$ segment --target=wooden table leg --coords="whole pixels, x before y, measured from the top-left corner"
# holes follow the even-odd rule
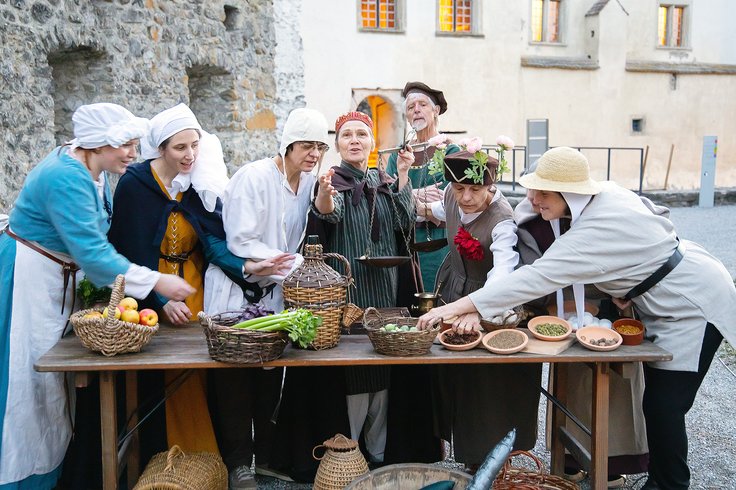
[[[99,376],[100,394],[101,425],[102,453],[102,466],[103,488],[106,490],[117,490],[118,486],[117,422],[116,401],[116,381],[115,372],[111,371],[101,371]]]
[[[126,371],[125,375],[126,383],[126,413],[129,419],[129,423],[125,430],[129,430],[138,423],[138,414],[137,371]],[[127,456],[127,467],[128,483],[132,487],[140,475],[140,469],[139,465],[140,453],[138,433],[137,431],[131,435],[130,447]]]
[[[606,489],[608,472],[608,433],[609,411],[610,369],[609,363],[599,362],[595,364],[593,379],[592,406],[591,469],[590,476],[591,485],[595,489]]]
[[[566,418],[563,412],[553,404],[547,405],[552,408],[552,415],[550,419],[551,459],[551,473],[560,476],[564,474],[565,453],[565,449],[560,436],[560,432],[559,428],[564,424]],[[565,363],[554,363],[550,365],[550,371],[553,375],[549,377],[551,383],[550,392],[563,404],[567,404],[567,387],[568,365]]]

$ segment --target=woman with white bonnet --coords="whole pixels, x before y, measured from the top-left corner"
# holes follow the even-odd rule
[[[691,407],[699,387],[724,336],[732,345],[736,340],[736,289],[730,276],[722,264],[696,243],[678,239],[674,226],[666,217],[655,214],[633,193],[611,182],[598,182],[590,179],[588,162],[580,152],[564,146],[547,151],[539,160],[536,171],[523,176],[519,181],[523,186],[534,191],[533,201],[546,221],[568,216],[572,219],[570,229],[554,241],[540,259],[518,269],[502,279],[491,279],[479,290],[450,304],[434,309],[419,320],[422,325],[434,319],[477,311],[484,317],[490,317],[506,309],[545,295],[574,283],[591,284],[612,297],[619,308],[631,303],[645,325],[647,338],[674,355],[672,361],[647,363],[644,368],[645,384],[643,403],[650,457],[649,478],[643,488],[684,489],[689,487],[690,473],[687,463],[687,439],[685,415]]]
[[[272,263],[247,262],[228,251],[221,216],[221,197],[228,180],[221,147],[217,137],[203,131],[194,114],[184,103],[157,114],[151,120],[151,129],[142,141],[143,162],[131,165],[115,190],[112,225],[108,236],[120,253],[151,268],[184,277],[196,290],[182,300],[171,300],[152,293],[140,302],[140,307],[154,309],[173,325],[183,325],[196,319],[198,312],[204,309],[204,275],[208,262],[216,265],[242,287],[250,291],[255,288],[243,278],[244,271],[261,272],[264,266],[280,269]],[[218,451],[208,412],[204,386],[205,371],[190,377],[166,402],[166,418],[158,423],[150,423],[142,435],[143,451],[157,452],[177,443],[184,451]],[[149,382],[155,392],[156,374],[140,377],[143,391]],[[166,429],[168,445],[163,447],[164,437],[154,437],[151,431]],[[166,381],[172,381],[180,372],[165,371]],[[146,442],[146,434],[154,439]]]
[[[313,109],[297,108],[290,113],[285,123],[277,155],[245,164],[233,176],[225,190],[223,216],[228,248],[236,255],[258,261],[279,259],[287,254],[290,266],[297,267],[303,260],[297,252],[304,235],[312,190],[316,181],[315,171],[328,148],[327,122],[322,114]],[[250,469],[253,453],[256,461],[256,473],[278,476],[270,467],[272,425],[269,421],[277,404],[282,378],[282,370],[227,369],[214,380],[219,417],[227,417],[228,431],[222,434],[227,446],[238,449],[230,454],[222,454],[230,472],[230,488],[253,488],[255,484]],[[249,301],[229,279],[211,268],[206,279],[206,312],[213,313],[242,308]],[[262,302],[267,309],[280,312],[284,307],[281,283],[289,269],[267,277],[251,277],[247,279],[259,285],[265,292]],[[312,443],[304,457],[311,460]],[[251,438],[255,427],[255,441]],[[316,207],[323,206],[318,199]]]
[[[27,176],[9,219],[9,225],[0,238],[0,360],[3,366],[0,377],[0,488],[54,489],[72,431],[63,374],[34,372],[33,364],[62,337],[68,318],[74,307],[76,280],[84,275],[98,286],[111,285],[118,274],[125,274],[126,294],[140,298],[153,292],[179,301],[194,291],[183,279],[134,264],[117,252],[105,237],[110,221],[110,192],[104,172],[123,173],[136,156],[138,140],[147,133],[148,120],[136,117],[118,104],[98,103],[81,106],[72,116],[75,137],[71,142],[53,150]]]

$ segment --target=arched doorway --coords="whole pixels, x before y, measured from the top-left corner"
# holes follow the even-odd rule
[[[376,147],[369,157],[369,167],[376,167],[378,158],[378,149],[395,146],[397,142],[396,132],[401,115],[395,108],[393,103],[380,95],[373,94],[365,97],[357,106],[356,110],[364,113],[368,115],[373,119],[374,125],[373,131]]]

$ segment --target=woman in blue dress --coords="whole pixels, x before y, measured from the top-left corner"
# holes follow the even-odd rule
[[[183,279],[133,264],[118,253],[106,238],[111,216],[110,193],[104,172],[124,173],[127,165],[136,159],[138,139],[148,130],[148,121],[135,116],[119,105],[106,103],[83,105],[73,115],[75,139],[68,144],[55,149],[29,173],[9,218],[9,223],[0,236],[0,424],[0,490],[50,489],[55,486],[66,449],[71,437],[71,417],[63,373],[35,373],[33,364],[61,338],[74,304],[75,279],[80,270],[97,286],[110,285],[118,274],[125,274],[126,294],[140,298],[147,296],[152,290],[172,299],[183,299],[194,291]]]

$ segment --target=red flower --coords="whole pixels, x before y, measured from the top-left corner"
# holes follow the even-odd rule
[[[457,249],[461,256],[469,260],[473,260],[478,261],[484,259],[484,250],[479,240],[471,235],[464,227],[460,226],[454,240],[454,244],[456,245]]]

